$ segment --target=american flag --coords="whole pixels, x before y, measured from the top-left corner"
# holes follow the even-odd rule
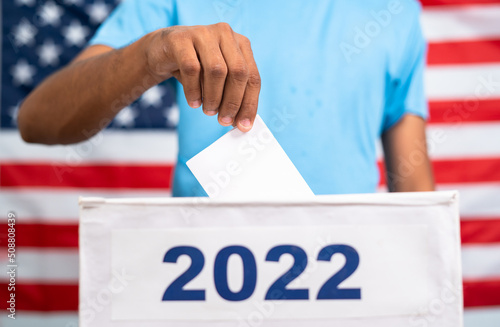
[[[6,307],[8,275],[0,274],[0,326],[76,327],[78,304],[78,196],[120,197],[125,196],[157,197],[170,195],[170,179],[177,152],[175,128],[178,118],[173,85],[168,82],[151,88],[137,101],[120,112],[106,131],[89,141],[71,146],[53,146],[31,145],[23,143],[16,129],[16,115],[20,101],[47,75],[70,61],[84,46],[99,25],[119,1],[105,0],[10,0],[1,2],[2,38],[2,62],[0,140],[0,202],[2,226],[0,232],[0,266],[7,267],[7,212],[16,212],[16,236],[18,272],[16,284],[16,320],[7,319]],[[428,66],[426,73],[426,92],[429,100],[431,117],[428,128],[428,141],[439,190],[458,189],[461,196],[462,246],[466,327],[500,327],[500,0],[423,0],[422,26],[429,43]]]

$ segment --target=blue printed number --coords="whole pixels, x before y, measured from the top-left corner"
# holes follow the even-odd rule
[[[303,249],[297,246],[291,245],[282,245],[271,248],[266,257],[266,261],[279,262],[280,258],[283,254],[289,254],[293,256],[294,260],[292,267],[281,276],[271,285],[266,294],[265,299],[268,300],[294,300],[309,299],[309,294],[308,289],[287,289],[286,286],[303,272],[307,265],[307,256]]]
[[[338,285],[350,276],[352,275],[359,265],[359,256],[356,250],[350,246],[338,244],[339,245],[330,245],[323,248],[318,255],[318,261],[330,261],[333,255],[337,253],[343,254],[346,260],[345,264],[341,269],[322,285],[318,293],[317,300],[331,299],[361,299],[361,292],[360,288],[353,288],[339,289]]]
[[[241,301],[250,297],[255,290],[257,277],[257,269],[254,256],[248,248],[241,246],[228,246],[219,251],[216,257],[214,265],[214,279],[216,290],[221,297],[229,301]],[[243,264],[243,284],[241,288],[238,292],[234,292],[229,289],[227,274],[228,259],[232,254],[240,256]]]
[[[189,268],[175,280],[169,286],[164,293],[163,297],[163,301],[205,301],[205,290],[185,290],[182,288],[202,271],[204,264],[204,257],[201,251],[195,247],[187,246],[178,246],[167,251],[162,262],[172,263],[176,263],[178,259],[181,255],[188,255],[191,259],[191,264]]]

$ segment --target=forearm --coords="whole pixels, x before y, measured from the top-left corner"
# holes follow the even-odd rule
[[[423,119],[419,117],[411,115],[406,115],[394,126],[382,136],[382,140],[384,148],[387,182],[388,187],[390,191],[401,192],[432,191],[435,189],[432,169],[427,151],[425,132],[425,123]]]
[[[87,139],[109,124],[115,115],[123,108],[135,100],[146,90],[160,81],[149,72],[145,48],[150,36],[145,37],[125,48],[114,50],[74,62],[51,76],[38,86],[25,100],[21,105],[18,117],[19,129],[24,140],[31,142],[50,144],[65,144],[78,142]]]

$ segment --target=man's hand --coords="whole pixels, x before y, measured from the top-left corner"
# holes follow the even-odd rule
[[[161,29],[146,35],[134,43],[119,49],[113,49],[105,45],[94,45],[85,49],[67,66],[50,76],[34,89],[21,104],[18,116],[18,126],[24,140],[28,142],[50,144],[69,144],[86,140],[107,126],[120,110],[136,100],[143,92],[164,80],[175,76],[183,85],[186,97],[190,106],[196,108],[203,104],[203,110],[208,115],[219,114],[219,122],[225,126],[235,125],[242,131],[250,130],[256,115],[260,85],[260,78],[248,39],[232,31],[228,24],[220,23],[215,25],[190,27],[178,26]]]
[[[210,116],[218,114],[218,120],[221,125],[228,126],[233,125],[244,131],[250,130],[256,115],[261,82],[259,74],[248,38],[233,31],[227,23],[219,23],[214,25],[200,26],[176,26],[162,29],[152,33],[147,52],[149,70],[156,79],[163,80],[174,76],[183,85],[186,99],[191,107],[197,108],[203,105],[203,112]]]

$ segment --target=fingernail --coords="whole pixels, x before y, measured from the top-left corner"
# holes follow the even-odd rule
[[[194,108],[199,108],[201,105],[201,100],[194,100],[196,101],[192,101],[190,104],[191,107]]]
[[[248,119],[244,119],[240,121],[240,125],[246,128],[250,127],[251,125],[251,121]]]
[[[216,110],[207,110],[205,113],[210,116],[212,116],[218,113],[217,112]]]
[[[233,120],[232,118],[228,116],[225,116],[221,118],[220,121],[225,124],[232,124]]]

